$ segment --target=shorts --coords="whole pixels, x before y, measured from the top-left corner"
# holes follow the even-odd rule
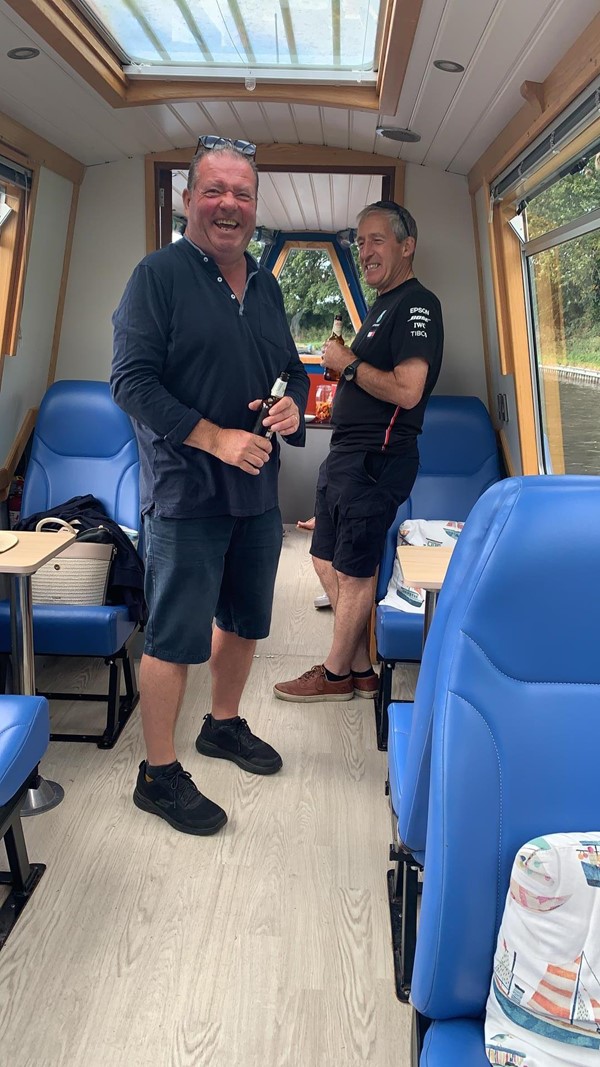
[[[282,523],[279,507],[260,515],[244,517],[219,516],[190,519],[158,518],[149,513],[144,520],[146,555],[145,593],[150,615],[145,634],[145,653],[166,662],[192,664],[205,662],[210,658],[213,618],[219,628],[249,640],[263,639],[269,635],[274,587],[282,540]]]
[[[412,489],[418,469],[418,454],[409,457],[367,452],[352,452],[332,451],[321,466],[317,486],[315,510],[316,523],[310,551],[313,556],[332,562],[334,570],[352,577],[365,578],[374,576],[382,556],[387,532],[395,517],[398,506],[406,500]]]

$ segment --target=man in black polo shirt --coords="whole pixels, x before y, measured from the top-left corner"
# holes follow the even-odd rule
[[[365,208],[359,215],[357,240],[361,265],[366,280],[379,294],[350,349],[328,341],[323,354],[323,364],[341,375],[333,407],[331,450],[319,473],[316,501],[316,523],[311,548],[315,569],[335,611],[333,643],[326,660],[298,678],[274,685],[275,695],[283,700],[305,702],[371,697],[377,692],[378,679],[372,668],[366,632],[374,596],[374,576],[382,554],[386,534],[400,504],[409,496],[417,473],[419,459],[417,442],[427,401],[439,375],[443,346],[443,325],[439,300],[415,278],[412,267],[418,227],[409,212],[395,203],[380,201]]]
[[[282,540],[282,526],[277,497],[278,442],[252,433],[257,411],[282,371],[290,375],[286,395],[273,406],[263,424],[296,445],[304,445],[304,413],[309,383],[289,330],[280,290],[273,276],[245,252],[255,228],[258,175],[253,159],[254,145],[205,136],[191,165],[184,199],[188,220],[185,238],[146,257],[134,271],[114,317],[115,341],[111,386],[116,402],[133,417],[140,452],[142,508],[146,554],[146,594],[149,616],[140,671],[141,711],[148,759],[141,763],[134,795],[135,805],[164,819],[177,829],[192,834],[212,834],[226,822],[225,811],[201,794],[175,757],[174,730],[185,690],[188,664],[210,661],[213,701],[195,745],[206,756],[229,759],[254,774],[274,774],[283,764],[274,748],[255,736],[237,713],[258,638],[268,636],[274,583]]]

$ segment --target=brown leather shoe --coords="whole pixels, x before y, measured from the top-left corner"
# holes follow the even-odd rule
[[[354,694],[359,697],[372,699],[378,694],[379,680],[378,674],[375,674],[363,677],[352,676],[354,690]]]
[[[287,682],[277,683],[274,687],[274,693],[277,698],[292,702],[343,701],[352,699],[355,691],[355,683],[351,675],[346,679],[339,681],[328,681],[323,664],[314,666],[298,678]]]

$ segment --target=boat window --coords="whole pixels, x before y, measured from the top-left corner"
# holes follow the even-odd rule
[[[342,331],[345,342],[349,345],[354,337],[354,330],[333,267],[328,249],[303,248],[290,250],[278,278],[283,297],[288,322],[299,353],[306,356],[319,352],[323,343],[331,334],[334,315],[342,314]]]
[[[21,305],[24,277],[24,261],[26,242],[26,231],[32,174],[8,160],[0,159],[0,355],[14,355],[17,347],[19,313]]]
[[[486,220],[479,207],[480,234],[485,224],[490,256],[490,281],[493,286],[500,375],[496,384],[500,432],[509,470],[515,437],[509,423],[514,416],[509,399],[513,395],[518,422],[518,445],[523,474],[550,473],[600,474],[600,240],[600,78],[590,84],[496,177],[489,188],[490,204]]]
[[[187,67],[197,76],[199,67],[207,69],[216,77],[221,69],[229,77],[237,67],[246,79],[246,86],[251,92],[255,73],[262,79],[302,72],[302,78],[376,81],[377,53],[385,5],[381,0],[311,0],[309,6],[302,0],[157,0],[76,0],[77,5],[119,56],[127,73],[132,76],[166,74],[172,69],[176,76],[186,76]]]
[[[529,198],[522,210],[525,241],[523,245],[529,301],[534,372],[537,390],[544,470],[556,473],[600,474],[600,151],[596,148],[536,195]]]

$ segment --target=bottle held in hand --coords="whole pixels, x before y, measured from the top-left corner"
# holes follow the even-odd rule
[[[345,344],[342,332],[342,318],[341,314],[336,314],[334,317],[332,331],[327,341],[335,341],[341,345]],[[324,380],[334,382],[340,381],[340,374],[326,367],[324,371]]]
[[[263,422],[269,413],[274,404],[285,395],[289,378],[289,373],[282,372],[273,385],[269,396],[263,400],[257,419],[252,431],[255,434],[271,439],[273,435],[273,430],[263,426]]]

